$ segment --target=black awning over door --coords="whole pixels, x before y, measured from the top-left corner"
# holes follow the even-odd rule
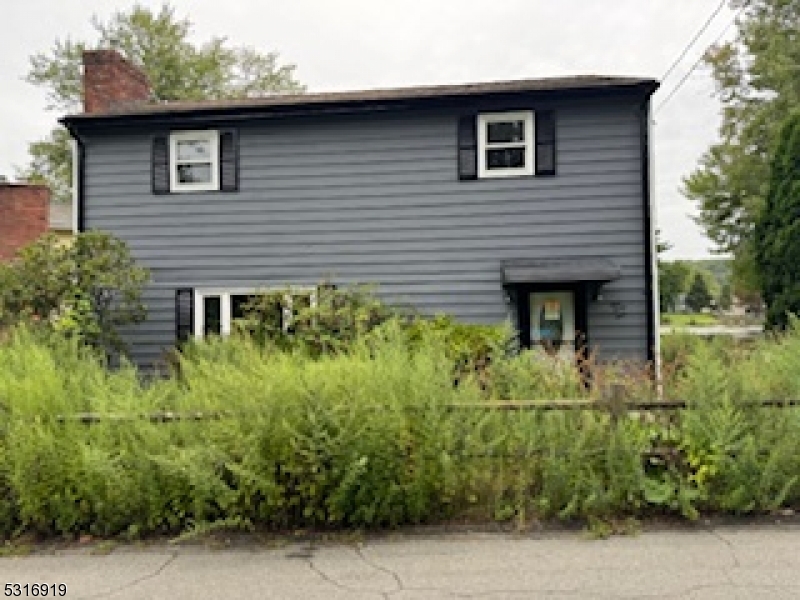
[[[618,279],[622,276],[622,270],[613,260],[602,258],[566,258],[564,259],[517,259],[505,261],[501,264],[503,283],[507,285],[522,284],[549,284],[589,282],[604,283]]]

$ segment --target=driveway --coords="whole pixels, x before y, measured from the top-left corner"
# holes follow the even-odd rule
[[[89,546],[0,559],[0,584],[67,584],[67,599],[201,599],[210,598],[304,600],[427,600],[456,598],[517,599],[748,599],[793,600],[800,597],[800,526],[774,524],[742,527],[671,529],[594,541],[578,533],[509,535],[503,534],[397,535],[350,544],[289,543],[273,548],[254,543],[218,550],[202,546],[122,546],[100,556]],[[18,597],[26,597],[23,587]]]

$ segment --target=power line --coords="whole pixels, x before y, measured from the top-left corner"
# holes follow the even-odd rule
[[[682,87],[695,70],[703,60],[705,53],[702,53],[688,71],[670,92],[667,96],[655,109],[654,114],[656,114],[671,100]],[[735,23],[739,16],[749,4],[749,2],[745,2],[740,8],[728,24],[708,47],[714,46],[727,33],[731,26]]]
[[[669,76],[680,63],[689,51],[694,45],[700,37],[707,29],[712,22],[725,6],[728,0],[722,0],[717,7],[693,37],[680,54],[661,77],[662,83]]]

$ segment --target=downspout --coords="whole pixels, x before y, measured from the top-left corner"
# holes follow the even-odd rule
[[[72,175],[73,179],[72,186],[73,190],[72,209],[72,215],[73,233],[80,233],[85,231],[85,142],[77,133],[74,128],[67,126],[67,129],[71,136],[72,140]]]

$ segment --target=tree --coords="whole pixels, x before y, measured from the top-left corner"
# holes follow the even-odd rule
[[[722,287],[720,292],[719,299],[719,305],[720,309],[726,311],[730,310],[733,303],[732,287],[729,283],[725,283]]]
[[[710,291],[705,277],[700,272],[696,272],[693,279],[686,298],[686,303],[690,310],[694,312],[699,312],[710,305],[712,299],[712,295]]]
[[[766,324],[768,328],[783,329],[788,325],[789,313],[800,315],[800,112],[795,112],[785,123],[781,131],[779,144],[771,164],[771,173],[766,205],[755,227],[755,257],[764,299],[767,304]]]
[[[800,0],[731,0],[731,7],[742,11],[738,23],[738,33],[735,41],[709,49],[705,57],[706,64],[710,66],[723,107],[719,141],[704,154],[698,168],[684,180],[684,193],[699,205],[700,213],[698,220],[719,250],[732,253],[735,259],[734,272],[738,292],[748,288],[755,289],[760,282],[754,264],[754,226],[764,205],[769,179],[769,161],[777,143],[779,126],[788,116],[793,106],[800,104],[800,80],[797,69],[800,62]]]
[[[119,331],[124,326],[142,321],[145,316],[145,309],[141,299],[142,290],[149,277],[147,270],[136,265],[125,242],[99,231],[77,234],[70,245],[62,245],[56,236],[44,236],[21,250],[17,260],[0,267],[0,326],[5,327],[21,322],[46,324],[63,333],[76,336],[107,354],[124,349]]]
[[[659,261],[659,289],[660,307],[662,312],[675,312],[679,295],[686,292],[689,278],[691,270],[688,264],[683,261],[675,261],[671,262]]]
[[[191,21],[177,18],[173,8],[165,3],[157,13],[138,4],[126,12],[117,12],[105,23],[94,17],[91,22],[98,38],[92,42],[58,39],[49,54],[41,53],[32,56],[27,81],[46,89],[50,109],[78,112],[82,99],[81,62],[82,52],[91,47],[113,48],[140,67],[147,74],[157,100],[193,100],[253,97],[289,92],[302,92],[304,88],[294,80],[294,65],[280,65],[277,52],[262,54],[251,48],[230,46],[225,38],[215,37],[198,46],[190,41]],[[17,178],[49,184],[56,200],[65,201],[69,199],[70,154],[68,144],[69,135],[61,128],[57,128],[45,139],[30,145],[31,163],[17,173]]]

